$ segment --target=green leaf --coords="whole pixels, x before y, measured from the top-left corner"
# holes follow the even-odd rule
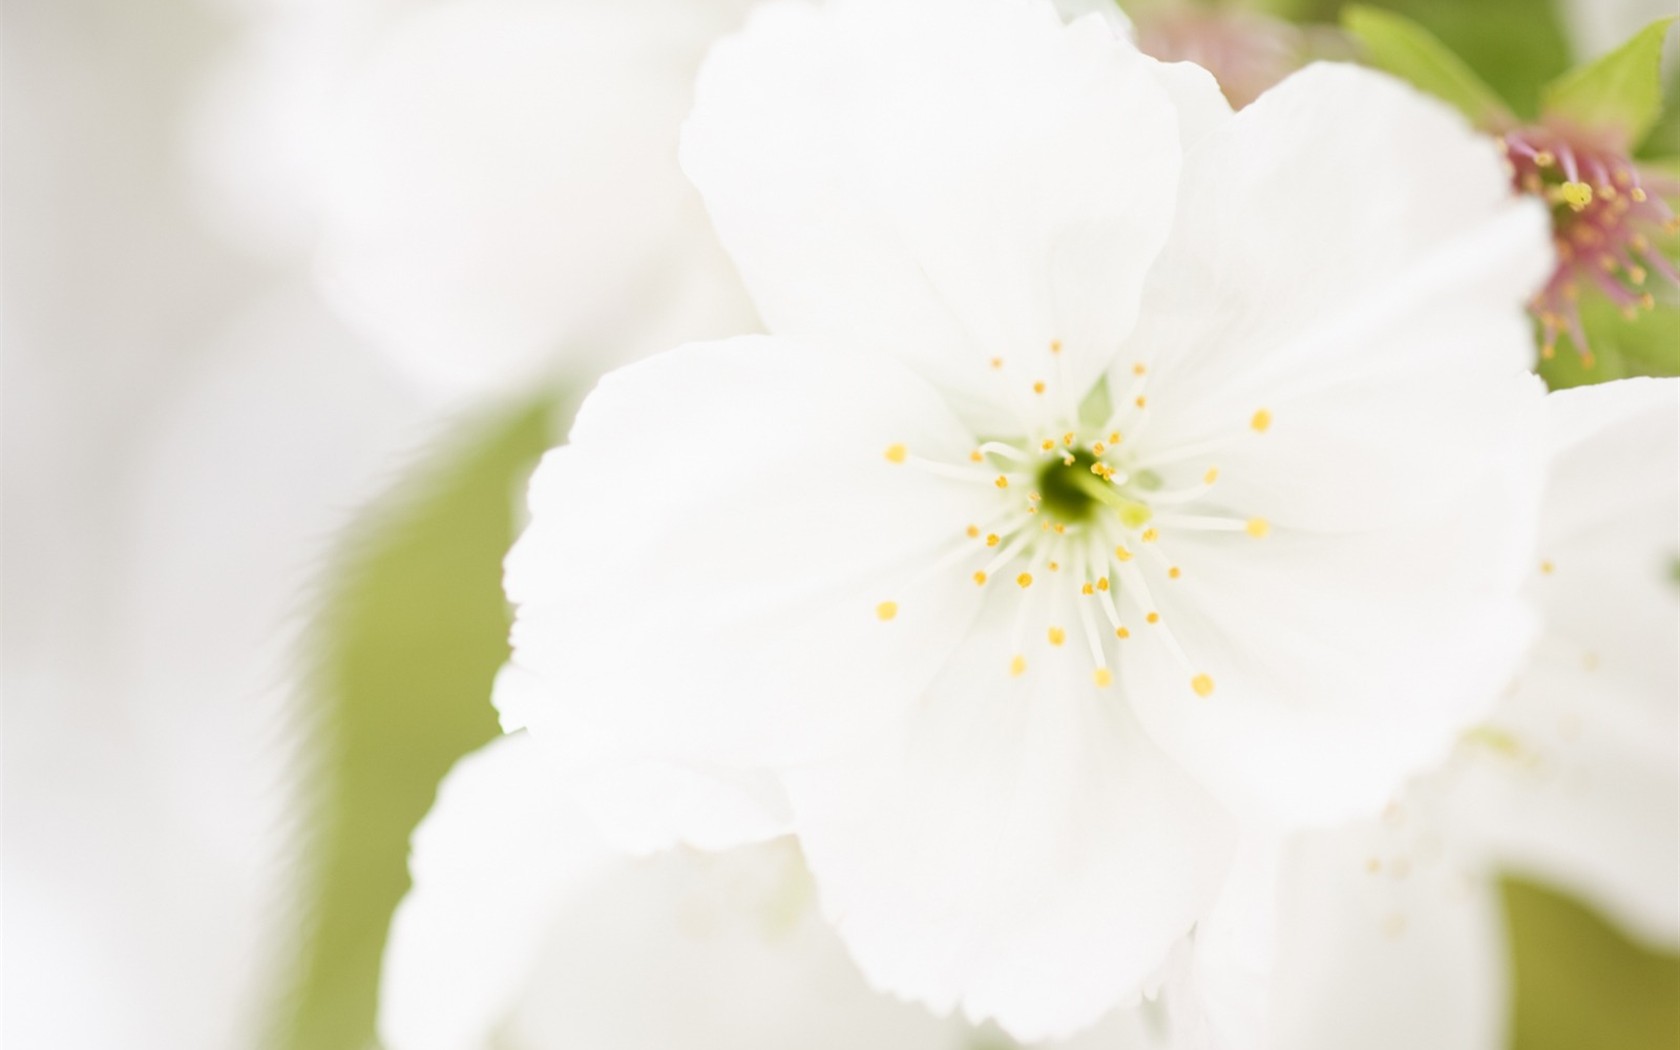
[[[1342,11],[1342,25],[1362,44],[1368,62],[1455,106],[1478,127],[1493,128],[1514,122],[1514,117],[1496,94],[1455,54],[1421,26],[1398,14],[1362,6],[1350,6]]]
[[[1680,1038],[1680,958],[1635,944],[1585,907],[1531,883],[1507,878],[1502,887],[1512,944],[1515,1002],[1511,1044],[1514,1050],[1581,1050],[1585,1048],[1614,1048],[1618,1050],[1673,1050]]]
[[[545,402],[494,422],[469,424],[358,523],[334,560],[307,641],[311,668],[299,709],[309,802],[298,851],[305,890],[288,990],[277,1005],[269,1044],[281,1050],[363,1050],[372,1045],[379,965],[390,916],[409,884],[406,866],[409,834],[431,803],[438,780],[458,757],[489,740],[498,730],[489,700],[492,677],[506,657],[508,618],[501,587],[501,563],[512,537],[518,484],[549,438],[552,408]]]
[[[1662,113],[1661,57],[1666,34],[1676,18],[1668,17],[1652,23],[1619,48],[1586,65],[1577,68],[1547,85],[1542,94],[1542,113],[1549,118],[1560,118],[1583,128],[1614,130],[1620,137],[1620,147],[1630,150],[1643,140]]]

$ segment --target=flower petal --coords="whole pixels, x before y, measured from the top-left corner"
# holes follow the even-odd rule
[[[690,81],[706,46],[745,10],[744,0],[698,5],[669,0],[557,5],[527,0],[455,0],[406,15],[379,38],[333,114],[320,163],[325,226],[319,266],[325,289],[341,312],[412,373],[448,392],[518,389],[563,363],[583,372],[690,339],[732,334],[752,327],[752,312],[675,161],[673,143],[691,96]]]
[[[1231,832],[1222,812],[1151,745],[1114,694],[1091,685],[1088,663],[1050,659],[1016,679],[1007,678],[1012,616],[996,604],[898,732],[841,759],[784,773],[799,832],[828,914],[872,983],[943,1012],[959,1006],[972,1021],[992,1017],[1019,1039],[1062,1037],[1092,1022],[1118,1002],[1133,1002],[1208,900],[1221,877]]]
[[[1047,380],[1068,411],[1076,405],[1132,325],[1145,272],[1166,236],[1179,167],[1177,116],[1149,61],[1096,17],[1063,26],[1051,4],[1016,0],[844,0],[822,6],[786,1],[760,8],[742,33],[719,44],[701,72],[695,108],[683,133],[682,158],[767,324],[776,333],[845,348],[870,348],[898,356],[957,398],[980,431],[994,431],[1036,380]]]
[[[567,726],[588,720],[644,758],[740,767],[820,757],[896,718],[958,643],[981,598],[965,573],[939,564],[971,543],[964,531],[993,505],[988,478],[952,479],[921,467],[919,458],[966,463],[971,440],[925,383],[888,358],[820,353],[775,339],[752,337],[681,348],[607,376],[581,409],[568,446],[549,454],[531,483],[532,523],[508,559],[507,590],[519,608],[513,631],[514,663],[536,676]],[[562,732],[525,704],[533,733]]]
[[[1508,384],[1533,361],[1533,338],[1522,306],[1551,265],[1547,218],[1537,203],[1513,199],[1493,144],[1477,136],[1449,109],[1380,74],[1351,67],[1320,64],[1298,73],[1204,137],[1187,156],[1176,227],[1146,290],[1144,312],[1120,360],[1149,363],[1148,455],[1161,459],[1204,446],[1196,473],[1217,462],[1222,496],[1277,525],[1323,531],[1377,528],[1440,516],[1472,486],[1484,483],[1489,463],[1476,449],[1509,428],[1509,414],[1526,410]]]
[[[1541,544],[1542,569],[1532,583],[1545,620],[1546,638],[1486,726],[1467,739],[1444,809],[1467,844],[1499,863],[1579,892],[1652,942],[1680,944],[1680,809],[1680,593],[1671,574],[1680,538],[1680,380],[1634,379],[1553,394],[1548,400],[1554,452]]]
[[[518,1000],[545,945],[551,925],[573,894],[603,877],[620,861],[559,792],[548,757],[526,736],[505,736],[460,761],[440,786],[437,804],[415,832],[410,866],[414,886],[394,915],[382,970],[378,1029],[384,1044],[396,1050],[450,1050],[491,1045],[494,1032]]]

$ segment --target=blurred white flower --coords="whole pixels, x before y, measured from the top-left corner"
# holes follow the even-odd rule
[[[1532,637],[1518,591],[1532,556],[1538,457],[1525,431],[1539,401],[1522,303],[1550,264],[1542,210],[1510,197],[1497,153],[1448,111],[1384,77],[1344,66],[1309,69],[1235,117],[1202,70],[1153,63],[1094,18],[1063,27],[1050,6],[1010,0],[772,4],[712,53],[685,136],[683,159],[774,335],[685,347],[607,377],[532,483],[533,524],[509,558],[519,720],[568,759],[583,802],[642,849],[678,838],[712,847],[797,830],[830,916],[872,983],[1035,1039],[1071,1032],[1140,992],[1223,880],[1237,825],[1332,821],[1372,810],[1483,713]]]
[[[1176,1018],[1181,1034],[1196,1030],[1219,1050],[1334,1050],[1355,1045],[1372,1050],[1475,1050],[1502,1045],[1507,1006],[1507,958],[1494,875],[1512,871],[1582,895],[1645,941],[1673,950],[1680,942],[1680,687],[1680,591],[1673,574],[1680,543],[1680,380],[1635,380],[1559,392],[1547,399],[1551,460],[1539,562],[1529,586],[1544,613],[1544,639],[1485,725],[1468,734],[1446,766],[1410,787],[1381,817],[1297,838],[1276,855],[1256,847],[1249,875],[1197,931],[1195,964],[1171,1000],[1189,1016]]]
[[[411,864],[414,887],[395,916],[383,970],[379,1031],[388,1050],[531,1050],[574,1045],[604,1050],[782,1050],[794,1046],[811,1050],[956,1050],[1013,1045],[994,1030],[980,1031],[870,990],[816,910],[814,892],[795,845],[786,839],[714,855],[680,850],[641,860],[615,851],[567,798],[547,753],[521,734],[500,739],[458,765],[441,787],[437,804],[415,835]],[[1148,1016],[1136,1011],[1117,1015],[1061,1050],[1140,1050],[1155,1045]]]

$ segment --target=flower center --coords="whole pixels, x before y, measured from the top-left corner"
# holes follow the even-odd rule
[[[1014,676],[1024,675],[1037,655],[1088,652],[1096,685],[1111,685],[1122,645],[1138,631],[1152,631],[1182,665],[1190,691],[1203,698],[1213,693],[1213,678],[1197,669],[1160,611],[1155,597],[1194,571],[1173,559],[1176,535],[1223,532],[1244,543],[1270,534],[1265,519],[1233,515],[1214,492],[1220,473],[1209,457],[1237,441],[1260,439],[1272,426],[1272,412],[1262,407],[1193,445],[1162,449],[1144,438],[1149,415],[1160,410],[1146,393],[1147,369],[1138,363],[1123,398],[1115,398],[1108,379],[1100,380],[1101,412],[1046,412],[1047,423],[1025,437],[980,440],[960,464],[924,459],[902,444],[888,446],[885,461],[984,486],[996,496],[991,515],[963,526],[949,548],[904,588],[906,592],[927,577],[952,571],[966,573],[976,587],[1003,589],[995,601],[1012,601],[1015,628],[1009,653],[999,664]],[[901,609],[896,599],[876,605],[879,620],[896,620]],[[1044,397],[1049,384],[1035,379],[1031,395]]]
[[[1652,270],[1680,286],[1680,273],[1652,242],[1662,234],[1680,231],[1680,221],[1663,197],[1680,194],[1680,184],[1644,173],[1624,153],[1565,129],[1537,126],[1507,132],[1501,142],[1509,162],[1514,186],[1520,191],[1541,198],[1551,209],[1557,268],[1531,306],[1544,330],[1542,356],[1552,358],[1559,335],[1567,334],[1588,367],[1592,357],[1577,303],[1584,288],[1597,290],[1631,318],[1655,305],[1654,297],[1644,287]]]

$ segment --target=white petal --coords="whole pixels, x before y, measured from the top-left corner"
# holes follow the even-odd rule
[[[1496,150],[1445,107],[1380,74],[1350,67],[1318,65],[1297,74],[1206,136],[1188,155],[1175,230],[1146,291],[1144,313],[1120,361],[1150,362],[1147,450],[1156,457],[1218,439],[1196,471],[1217,462],[1223,494],[1247,512],[1290,527],[1338,531],[1437,518],[1489,469],[1477,447],[1509,428],[1508,414],[1523,409],[1506,385],[1531,362],[1534,345],[1522,304],[1551,265],[1547,219],[1539,206],[1512,198]],[[1264,434],[1252,432],[1249,421],[1263,408],[1272,418]]]
[[[1219,469],[1211,505],[1236,519],[1265,518],[1272,538],[1177,530],[1163,517],[1159,550],[1185,577],[1155,594],[1164,623],[1183,648],[1140,646],[1125,668],[1127,689],[1149,731],[1237,812],[1278,821],[1331,821],[1374,810],[1405,778],[1442,757],[1457,733],[1483,714],[1521,657],[1533,624],[1518,595],[1537,529],[1539,385],[1523,370],[1534,346],[1521,302],[1543,272],[1549,249],[1543,214],[1511,200],[1496,154],[1446,109],[1378,73],[1320,65],[1297,75],[1207,135],[1188,157],[1178,228],[1151,282],[1133,347],[1148,366],[1149,413],[1134,428],[1142,463],[1181,455],[1177,470]],[[1188,686],[1194,674],[1211,675],[1217,691],[1202,700]]]
[[[1441,839],[1404,808],[1386,817],[1296,837],[1266,863],[1239,865],[1209,920],[1197,928],[1193,993],[1198,999],[1208,1045],[1223,1050],[1417,1050],[1491,1050],[1501,1045],[1507,1004],[1503,933],[1494,883],[1442,851]]]
[[[1580,893],[1647,939],[1670,945],[1680,943],[1680,625],[1680,593],[1671,576],[1680,533],[1680,380],[1640,379],[1562,392],[1548,398],[1555,455],[1546,502],[1541,552],[1547,571],[1537,572],[1533,587],[1544,612],[1546,637],[1485,730],[1472,735],[1461,757],[1446,809],[1472,844],[1500,863]]]
[[[970,542],[964,530],[994,504],[987,475],[957,481],[926,472],[915,457],[966,464],[971,440],[927,385],[889,358],[815,353],[781,340],[752,337],[672,351],[608,376],[581,409],[568,446],[550,454],[531,483],[532,523],[508,559],[507,586],[519,609],[513,632],[516,664],[537,676],[568,718],[592,720],[644,758],[747,766],[821,756],[871,733],[910,702],[959,641],[981,598],[963,572],[933,570],[942,556]],[[891,463],[887,451],[903,443],[909,462]],[[528,714],[535,733],[549,733],[537,712]]]
[[[1177,117],[1149,62],[1095,17],[1064,27],[1050,4],[1020,0],[843,0],[820,8],[793,0],[758,10],[743,33],[717,46],[702,71],[695,108],[683,135],[682,159],[771,331],[822,343],[894,353],[963,401],[982,431],[1011,420],[1004,410],[1036,380],[1048,381],[1067,410],[1077,403],[1132,325],[1144,274],[1166,235],[1178,171]]]
[[[410,865],[414,886],[395,913],[382,969],[379,1017],[380,1038],[393,1050],[461,1050],[492,1045],[497,1028],[515,1006],[547,944],[551,924],[581,889],[604,878],[620,861],[559,792],[548,757],[529,738],[508,735],[460,761],[440,786],[437,804],[415,832]]]
[[[994,607],[898,733],[841,760],[785,773],[796,822],[829,915],[873,984],[945,1011],[959,1006],[970,1019],[992,1018],[1020,1039],[1063,1036],[1091,1023],[1117,1002],[1133,1001],[1208,900],[1221,876],[1230,835],[1224,814],[1149,743],[1113,692],[1092,686],[1088,662],[1047,658],[1022,678],[1008,678],[1011,619],[1007,607]]]
[[[446,390],[505,390],[539,378],[562,362],[581,372],[690,339],[749,331],[753,317],[675,161],[676,137],[702,50],[746,6],[742,2],[696,5],[665,0],[553,4],[522,0],[456,0],[410,15],[381,37],[340,101],[320,165],[326,225],[320,267],[325,287],[343,313],[414,373]]]

